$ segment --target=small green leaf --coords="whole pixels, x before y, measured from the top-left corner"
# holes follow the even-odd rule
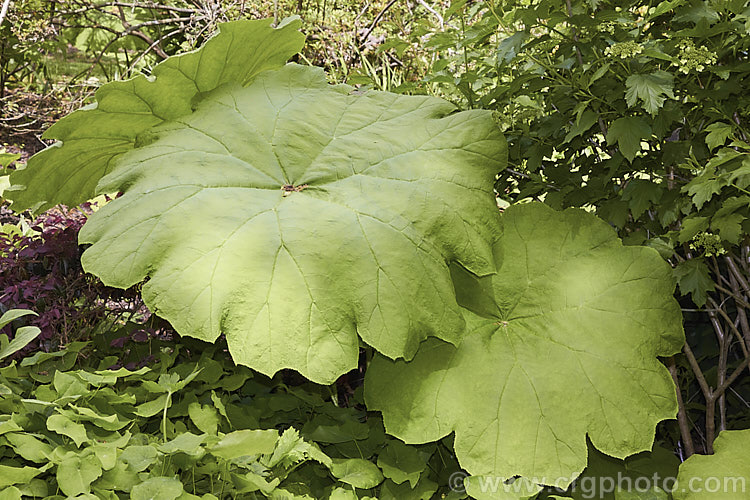
[[[203,432],[210,435],[216,435],[219,423],[219,417],[215,407],[208,405],[202,405],[197,402],[193,402],[188,407],[188,414],[191,420],[198,429]]]
[[[141,483],[137,473],[129,468],[128,465],[122,462],[117,462],[114,468],[105,471],[96,483],[96,487],[121,491],[130,491],[133,486]]]
[[[670,0],[668,1],[663,1],[658,3],[649,14],[649,19],[653,19],[664,14],[684,5],[684,0]]]
[[[708,133],[705,139],[706,144],[711,150],[724,145],[727,139],[732,136],[733,129],[732,125],[721,122],[715,122],[706,127],[705,129]]]
[[[14,433],[5,434],[5,437],[17,454],[27,460],[38,463],[49,461],[49,457],[52,452],[52,447],[48,444],[27,433]]]
[[[0,435],[17,431],[21,431],[24,429],[18,424],[19,416],[17,413],[13,413],[10,415],[0,415]],[[12,392],[9,393],[12,394]]]
[[[645,245],[658,251],[662,258],[666,260],[672,258],[674,254],[674,248],[669,242],[662,238],[650,238]]]
[[[682,222],[682,227],[678,236],[678,243],[683,244],[691,240],[699,233],[708,229],[709,226],[708,217],[690,217],[684,219]]]
[[[59,488],[68,496],[74,496],[85,493],[90,493],[90,484],[102,475],[102,469],[98,460],[93,456],[89,455],[88,457],[70,456],[66,457],[58,466],[56,476]]]
[[[180,434],[172,440],[158,446],[158,450],[166,454],[184,453],[190,455],[198,455],[202,454],[203,449],[201,446],[208,436],[204,435],[196,435],[189,432],[180,433]]]
[[[183,492],[183,486],[180,480],[174,477],[153,477],[140,484],[133,487],[130,496],[131,500],[176,500]]]
[[[233,483],[240,493],[248,493],[258,491],[260,491],[267,495],[272,493],[281,482],[279,478],[273,478],[270,481],[264,477],[254,472],[250,472],[242,476],[236,474],[232,476]]]
[[[71,404],[68,406],[76,412],[70,412],[68,416],[78,421],[87,421],[105,430],[112,431],[118,430],[124,427],[130,423],[129,419],[121,420],[120,419],[117,414],[105,415],[100,414],[90,408],[83,406],[76,406]]]
[[[212,389],[211,394],[211,399],[216,409],[219,413],[221,415],[229,422],[229,419],[226,408],[223,402],[221,397],[219,396]]]
[[[330,468],[332,464],[331,459],[320,450],[317,445],[308,443],[299,437],[298,431],[291,426],[283,432],[277,443],[273,453],[270,457],[265,458],[263,462],[268,468],[272,468],[280,464],[286,468],[292,467],[305,460],[310,459],[314,460]]]
[[[39,469],[25,466],[21,468],[4,465],[0,465],[0,488],[5,488],[17,484],[23,484],[28,482],[42,472],[42,469]]]
[[[673,86],[674,76],[664,71],[657,71],[650,74],[638,74],[629,76],[626,81],[626,91],[625,95],[628,106],[633,107],[640,99],[644,109],[653,116],[655,115],[662,106],[667,97],[674,99]]]
[[[623,228],[628,219],[629,216],[628,212],[630,208],[629,204],[621,199],[610,199],[602,202],[597,209],[596,215],[618,228]]]
[[[634,219],[638,219],[646,210],[650,208],[652,204],[657,204],[661,197],[663,192],[662,188],[657,184],[651,181],[643,179],[630,179],[623,191],[622,200],[628,202],[631,211]]]
[[[48,496],[49,492],[49,488],[48,481],[43,480],[38,478],[36,478],[22,485],[17,485],[17,488],[21,491],[22,495],[36,498],[37,497],[44,498]]]
[[[165,407],[171,407],[171,394],[163,394],[156,399],[144,403],[137,406],[135,414],[144,417],[150,417],[158,413],[163,411]]]
[[[728,179],[723,176],[717,177],[711,169],[707,169],[704,173],[699,176],[694,178],[687,184],[681,188],[681,192],[687,192],[692,198],[694,204],[699,211],[706,202],[710,201],[714,195],[719,193],[724,186],[728,185]]]
[[[743,214],[737,213],[728,213],[720,216],[715,215],[711,220],[711,229],[717,231],[721,238],[734,245],[738,244],[743,233],[742,224],[747,218]]]
[[[81,424],[74,422],[69,418],[61,414],[54,414],[47,418],[47,427],[48,429],[57,433],[72,438],[78,448],[79,447],[88,440],[85,426]]]
[[[498,64],[508,63],[516,57],[522,49],[523,45],[530,36],[530,33],[524,31],[520,31],[500,41],[496,54]]]
[[[77,377],[66,372],[60,371],[56,371],[53,380],[53,384],[58,398],[66,398],[72,400],[78,399],[80,397],[89,393],[88,385],[84,383]]]
[[[342,482],[349,484],[357,488],[368,489],[373,488],[382,482],[384,478],[380,470],[377,466],[368,460],[360,459],[333,459],[333,463],[331,469],[331,474]]]
[[[707,297],[707,293],[714,291],[714,282],[711,278],[708,268],[705,262],[702,258],[693,258],[679,263],[674,269],[674,274],[678,281],[679,290],[683,296],[690,294],[694,303],[700,307],[706,304]]]
[[[0,360],[11,355],[16,352],[22,349],[37,337],[38,337],[41,332],[39,328],[32,326],[25,326],[16,330],[13,340],[7,343],[7,337],[4,335],[0,336]]]
[[[302,430],[304,436],[308,439],[316,442],[329,443],[341,443],[356,440],[365,439],[369,432],[368,426],[364,423],[352,419],[348,419],[344,421],[337,420],[325,415],[317,415],[307,422]]]
[[[609,145],[617,143],[620,151],[629,162],[632,162],[638,152],[641,151],[641,141],[649,139],[652,133],[651,128],[643,118],[635,116],[617,118],[610,126],[606,138]]]
[[[164,388],[171,393],[175,393],[181,390],[201,373],[204,369],[196,367],[192,372],[183,379],[181,379],[177,373],[166,373],[159,376],[158,385]]]
[[[22,491],[15,487],[11,486],[0,491],[0,500],[22,500]]]
[[[589,87],[608,72],[611,66],[611,63],[607,63],[597,69],[591,77],[587,85]]]
[[[383,451],[378,455],[377,464],[383,471],[383,475],[398,484],[408,481],[413,489],[418,482],[421,474],[427,466],[416,447],[412,446],[408,446],[402,442],[397,440],[391,440]]]
[[[0,318],[0,328],[4,327],[13,321],[24,316],[31,315],[38,316],[38,314],[32,311],[23,309],[10,309],[4,313]]]
[[[116,370],[100,370],[92,373],[84,370],[79,370],[73,373],[77,376],[91,385],[96,387],[100,387],[106,385],[111,385],[121,378],[136,377],[141,376],[150,371],[150,367],[143,367],[135,371],[131,371],[124,368],[120,368]]]
[[[113,443],[105,442],[100,442],[90,448],[99,461],[103,470],[109,470],[115,468],[117,461],[117,448]]]
[[[385,480],[382,485],[378,497],[381,500],[431,500],[438,489],[438,485],[434,482],[423,477],[413,489],[407,481],[401,484],[397,484],[389,479]]]
[[[359,498],[355,492],[355,491],[348,489],[341,488],[337,488],[333,490],[327,500],[359,500]]]
[[[598,115],[594,112],[590,110],[586,110],[569,130],[562,143],[566,143],[589,130],[598,120]]]
[[[208,450],[214,455],[229,460],[242,456],[251,455],[271,454],[274,450],[276,443],[280,437],[277,430],[239,430],[225,435],[214,445]]]
[[[17,153],[10,153],[6,152],[5,148],[0,148],[0,169],[3,169],[7,167],[16,160],[20,159],[22,155]]]
[[[746,196],[739,197],[730,197],[724,200],[720,209],[716,211],[711,219],[710,226],[712,230],[716,230],[722,238],[732,244],[738,244],[742,233],[742,223],[747,219],[743,212],[737,213],[738,210],[747,209],[750,205],[750,197]]]
[[[119,460],[127,465],[129,470],[136,472],[142,472],[157,460],[158,452],[154,446],[144,445],[134,445],[125,448],[120,455]]]

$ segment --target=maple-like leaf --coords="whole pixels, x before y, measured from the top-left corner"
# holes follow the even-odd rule
[[[249,86],[228,86],[205,97],[193,113],[153,129],[148,143],[119,158],[116,170],[101,180],[99,191],[125,193],[92,215],[80,233],[80,242],[93,245],[82,256],[83,267],[108,284],[125,288],[149,278],[143,289],[144,300],[153,311],[170,321],[179,333],[212,341],[224,332],[234,361],[270,375],[283,368],[294,368],[313,381],[328,384],[357,365],[360,338],[387,356],[410,358],[429,334],[456,343],[465,326],[451,284],[448,262],[459,261],[481,275],[495,270],[490,247],[499,215],[491,188],[495,173],[504,167],[506,145],[488,111],[455,112],[454,105],[434,97],[401,96],[379,92],[356,93],[348,86],[329,86],[321,69],[289,64],[280,70],[261,72]]]
[[[674,79],[673,75],[664,71],[657,71],[649,74],[638,74],[630,75],[626,81],[626,91],[625,95],[626,101],[629,107],[635,106],[640,99],[643,109],[653,116],[663,105],[666,98],[675,99],[673,91],[674,83]]]
[[[705,140],[708,147],[712,150],[720,146],[723,146],[728,138],[732,135],[733,127],[729,124],[721,122],[715,122],[706,127],[707,134]]]
[[[643,179],[630,179],[623,191],[622,201],[627,201],[630,209],[635,219],[639,218],[652,204],[656,204],[661,197],[663,190],[659,185],[649,180]]]
[[[617,144],[620,151],[629,162],[632,162],[638,152],[641,151],[641,141],[646,140],[651,137],[652,132],[651,128],[643,118],[636,116],[620,117],[611,123],[607,135],[607,144]]]
[[[657,358],[678,352],[684,342],[679,304],[673,298],[674,284],[670,267],[653,249],[622,245],[608,225],[588,212],[570,209],[559,214],[541,203],[508,207],[503,216],[504,230],[495,247],[498,273],[479,279],[457,267],[454,275],[459,301],[467,310],[468,332],[457,347],[436,339],[427,340],[410,363],[375,357],[366,374],[365,393],[368,408],[382,410],[387,431],[409,443],[430,442],[455,432],[455,449],[460,465],[472,474],[510,478],[517,476],[566,487],[586,465],[586,438],[606,454],[620,458],[651,448],[656,423],[676,415],[675,389],[670,374]]]
[[[707,297],[707,293],[714,291],[715,284],[711,277],[707,266],[703,258],[694,258],[679,263],[674,269],[674,274],[678,281],[679,288],[683,296],[690,294],[692,299],[695,304],[701,307],[706,303]]]

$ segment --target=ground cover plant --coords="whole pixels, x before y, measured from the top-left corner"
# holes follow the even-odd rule
[[[327,388],[310,384],[288,386],[279,376],[272,380],[234,365],[224,351],[225,347],[151,339],[147,343],[115,342],[124,332],[113,331],[90,342],[71,343],[64,351],[37,354],[0,369],[1,412],[0,427],[0,484],[5,498],[237,498],[352,498],[354,487],[383,498],[428,498],[439,489],[450,492],[437,482],[459,468],[455,461],[440,459],[451,454],[443,443],[410,447],[385,435],[381,421],[374,417],[364,421],[362,409],[339,407],[327,402]],[[138,369],[124,366],[140,360],[146,348],[155,354],[156,361]],[[38,329],[18,332],[19,341],[40,333]],[[0,357],[11,352],[2,347]]]
[[[60,120],[45,136],[60,141],[12,173],[6,194],[15,210],[48,208],[60,203],[74,205],[97,195],[113,195],[113,200],[89,216],[80,233],[83,267],[107,284],[124,288],[143,282],[143,299],[151,311],[169,321],[183,340],[148,339],[152,363],[139,368],[107,348],[124,344],[105,334],[94,338],[94,352],[81,342],[56,353],[41,352],[4,367],[2,401],[6,418],[7,494],[12,498],[50,495],[146,498],[230,498],[243,495],[272,498],[428,498],[432,497],[527,498],[566,491],[587,465],[592,476],[596,458],[629,467],[619,460],[652,448],[656,423],[676,416],[678,403],[672,376],[658,358],[677,354],[684,341],[671,268],[654,249],[623,245],[608,224],[577,208],[560,213],[534,202],[498,211],[492,187],[496,172],[505,169],[507,149],[490,111],[462,111],[436,97],[398,95],[328,84],[321,69],[284,63],[302,47],[297,21],[230,22],[198,51],[167,59],[147,77],[102,86],[95,103]],[[39,440],[39,453],[24,456],[19,443]],[[365,383],[347,387],[346,381],[365,372]],[[32,478],[54,487],[31,492]],[[218,343],[214,349],[189,338]],[[500,479],[488,491],[487,479]]]

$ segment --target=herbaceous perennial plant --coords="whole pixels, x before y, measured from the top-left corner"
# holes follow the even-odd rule
[[[83,267],[109,285],[125,288],[143,281],[143,301],[181,334],[212,342],[224,334],[234,361],[266,375],[292,368],[314,383],[329,384],[357,366],[360,346],[376,351],[366,374],[364,399],[369,409],[382,411],[386,432],[409,443],[429,443],[455,433],[455,452],[461,466],[474,476],[499,477],[517,487],[504,498],[531,498],[543,484],[566,487],[587,465],[587,441],[610,456],[622,458],[651,448],[656,423],[676,415],[675,389],[669,374],[656,358],[678,352],[684,340],[670,267],[650,248],[624,247],[607,224],[580,209],[557,212],[538,204],[514,206],[499,214],[492,189],[496,173],[506,165],[506,146],[488,111],[457,112],[451,104],[436,97],[398,95],[328,84],[323,69],[286,63],[304,44],[295,19],[273,28],[268,20],[229,22],[198,51],[166,59],[150,75],[104,85],[96,94],[97,103],[68,115],[45,134],[59,141],[11,175],[13,208],[40,210],[59,204],[76,205],[100,193],[123,193],[87,219],[79,241],[90,246],[82,256]],[[466,481],[469,493],[480,497],[474,477]],[[272,454],[276,433],[261,452]],[[204,441],[192,437],[186,447],[200,447]]]

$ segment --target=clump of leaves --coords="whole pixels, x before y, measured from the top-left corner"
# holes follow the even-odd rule
[[[438,485],[439,477],[457,470],[455,459],[442,463],[435,455],[439,446],[448,458],[444,445],[412,447],[386,437],[378,417],[353,408],[339,408],[324,396],[326,388],[309,384],[290,386],[234,366],[223,349],[201,344],[152,341],[150,346],[159,358],[153,365],[135,370],[111,367],[112,362],[127,363],[135,354],[123,358],[122,349],[107,347],[108,338],[118,335],[115,331],[96,340],[96,345],[75,342],[62,352],[39,353],[0,369],[0,494],[13,498],[61,495],[83,498],[183,498],[252,498],[324,498],[333,493],[351,499],[355,488],[383,498],[428,498],[447,487]]]

